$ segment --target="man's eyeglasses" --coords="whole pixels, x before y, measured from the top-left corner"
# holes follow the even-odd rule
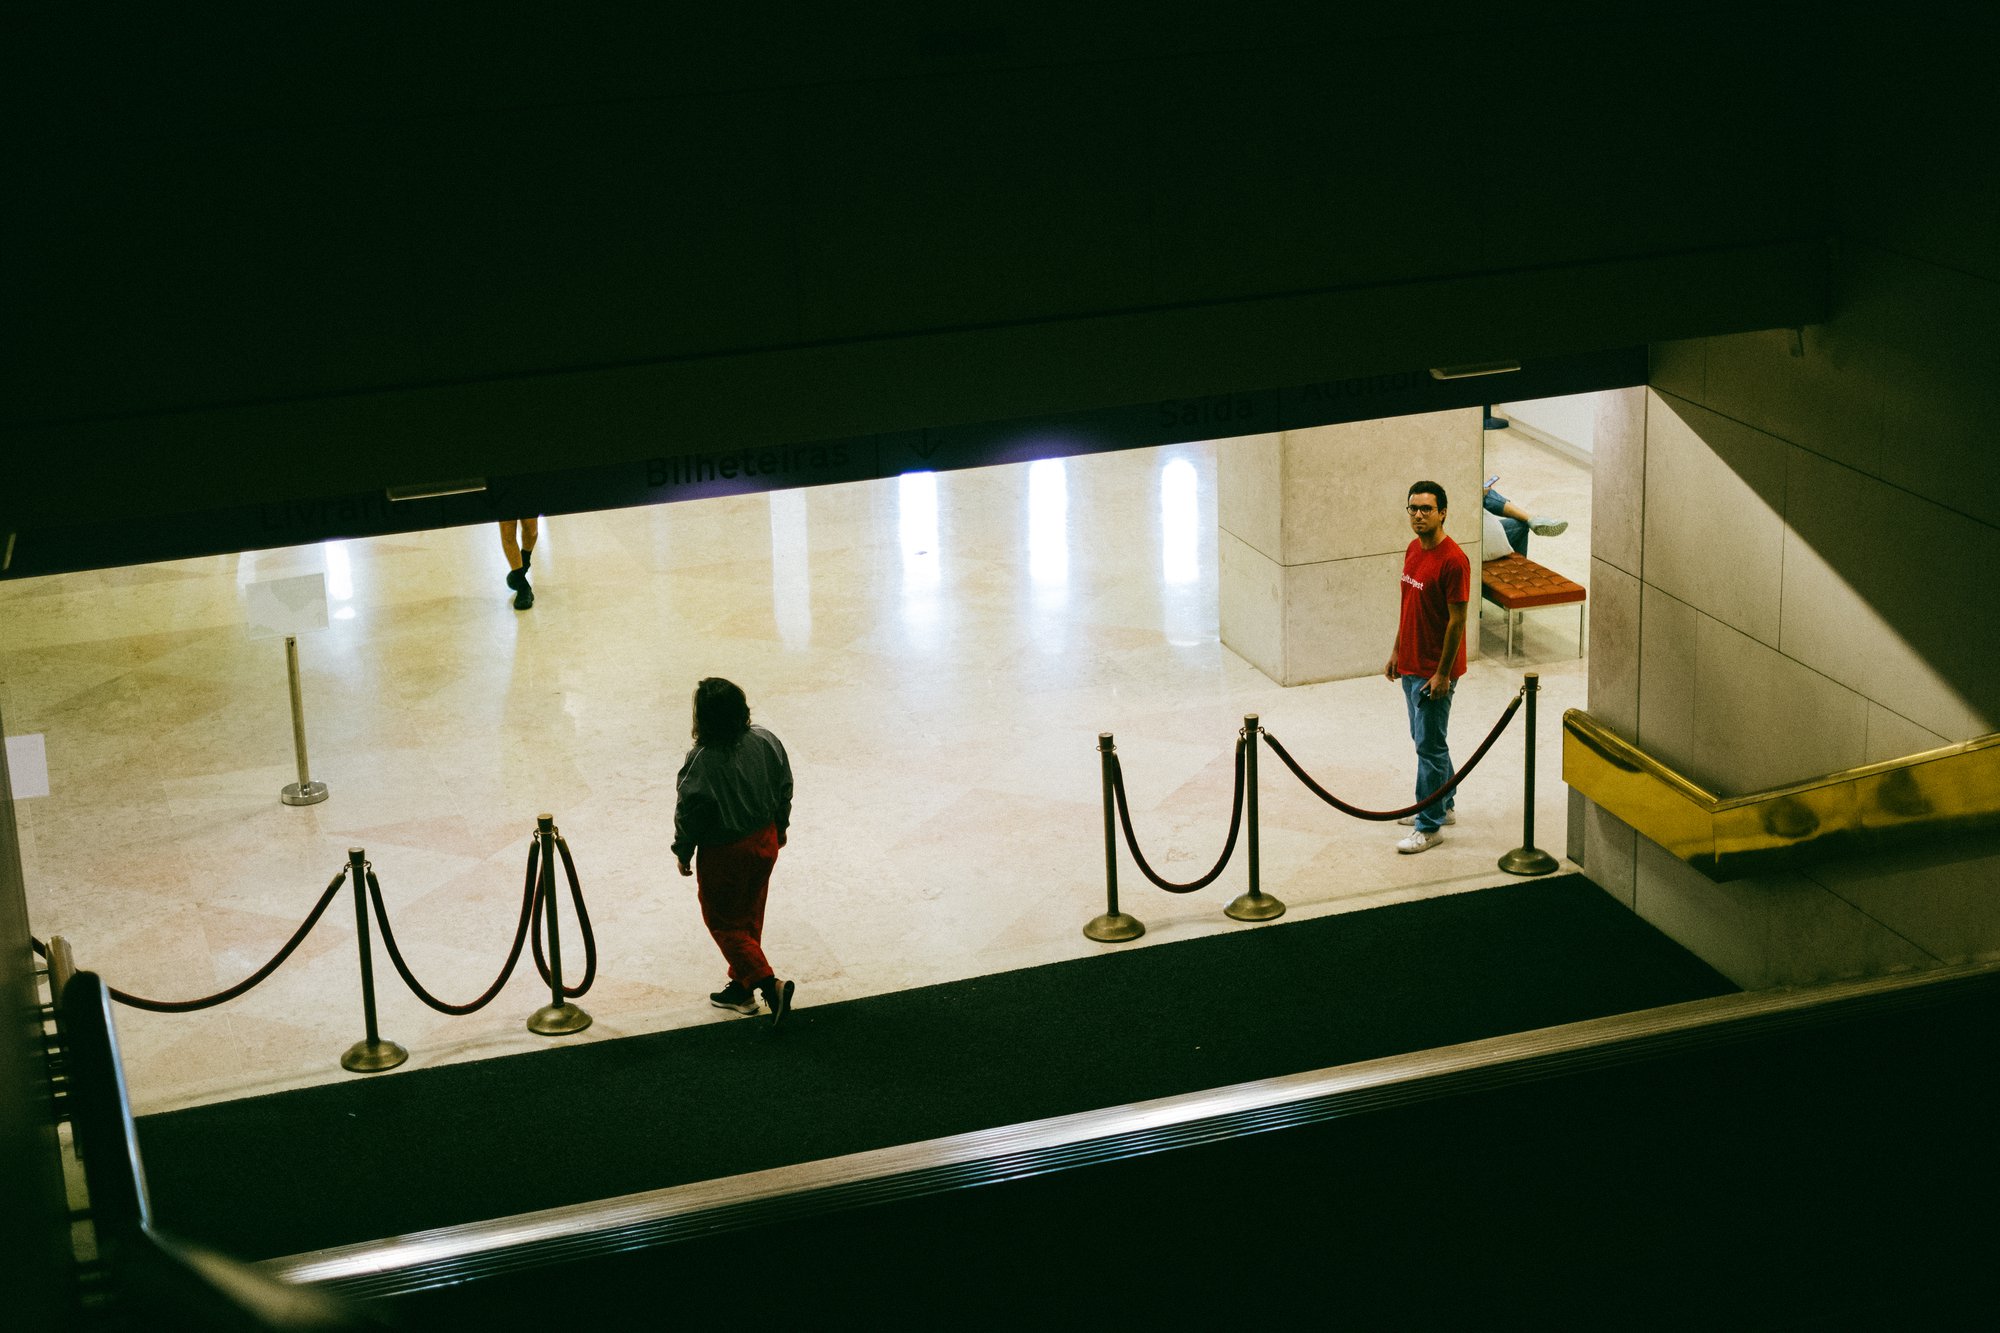
[[[1407,512],[1412,515],[1419,515],[1435,512],[1436,508],[1434,505],[1412,505],[1406,506]]]

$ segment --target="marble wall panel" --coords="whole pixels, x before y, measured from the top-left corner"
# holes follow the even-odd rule
[[[1651,350],[1648,383],[1652,389],[1696,402],[1705,401],[1706,339],[1697,338],[1652,344]]]
[[[1957,839],[1945,844],[1875,856],[1831,861],[1809,868],[1810,878],[1941,962],[1951,964],[2000,957],[2000,838],[1989,835],[1975,839]]]
[[[1283,669],[1273,677],[1286,686],[1379,674],[1393,647],[1400,609],[1399,579],[1403,557],[1400,552],[1289,567],[1283,571]]]
[[[1767,907],[1770,920],[1767,938],[1769,985],[1806,985],[1938,966],[1938,958],[1841,897],[1798,875],[1783,878]]]
[[[1218,527],[1269,559],[1276,560],[1281,556],[1280,518],[1282,513],[1281,470],[1282,433],[1268,433],[1216,441],[1215,450],[1215,477]]]
[[[1936,965],[1936,958],[1816,883],[1795,874],[1715,883],[1644,838],[1639,838],[1633,905],[1637,913],[1746,990],[1806,984]]]
[[[1411,538],[1403,505],[1409,484],[1418,479],[1435,480],[1446,488],[1451,505],[1446,530],[1476,560],[1480,529],[1481,433],[1478,409],[1459,409],[1285,432],[1283,437],[1280,492],[1282,531],[1277,558],[1289,566],[1404,550]]]
[[[1722,796],[1736,796],[1861,765],[1866,747],[1868,701],[1859,694],[1711,618],[1702,615],[1697,623],[1694,743],[1683,772]]]
[[[1379,428],[1392,427],[1392,422],[1357,422],[1285,432],[1282,438],[1279,501],[1281,535],[1277,554],[1282,564],[1299,565],[1399,550],[1410,539],[1400,500],[1409,479],[1393,446],[1378,446],[1372,437]]]
[[[1708,338],[1704,404],[1723,415],[1866,472],[1876,469],[1881,453],[1885,367],[1877,343],[1863,321],[1847,317],[1822,326],[1754,332]]]
[[[1788,445],[1679,398],[1657,395],[1647,414],[1644,520],[1644,580],[1730,625],[1774,646],[1778,639],[1784,526],[1783,510]]]
[[[2000,547],[2000,534],[1978,522],[1801,450],[1791,451],[1780,643],[1784,652],[1950,740],[1965,739],[2000,727],[2000,674],[1992,666],[2000,653],[2000,584],[1983,566]]]
[[[1724,794],[1904,755],[2000,728],[2000,580],[1986,571],[2000,526],[2000,452],[1990,441],[2000,399],[1989,351],[2000,342],[2000,282],[1858,243],[1842,248],[1837,315],[1799,337],[1780,330],[1660,345],[1653,348],[1644,452],[1640,617],[1639,742]],[[1717,886],[1636,834],[1630,899],[1638,912],[1745,986],[1799,984],[2000,955],[2000,838],[1946,840],[1891,855],[1823,861],[1793,875]],[[1619,563],[1605,510],[1620,481],[1598,460],[1593,604],[1615,611],[1605,570]],[[1620,833],[1587,806],[1583,814],[1586,867],[1617,893]],[[1616,697],[1616,672],[1593,663],[1592,704]],[[1780,519],[1774,562],[1769,514]]]
[[[1587,798],[1582,804],[1581,821],[1584,846],[1581,862],[1589,878],[1629,908],[1634,907],[1638,835],[1632,827]]]
[[[1945,738],[1870,700],[1868,715],[1866,747],[1862,763],[1876,763],[1902,758],[1949,744]]]
[[[1639,579],[1593,556],[1589,603],[1589,644],[1587,712],[1623,736],[1632,737],[1638,734],[1642,589]]]
[[[1645,423],[1652,395],[1644,387],[1606,391],[1597,395],[1594,419],[1595,443],[1591,479],[1591,555],[1635,577],[1641,575],[1644,485]]]
[[[1219,633],[1222,643],[1273,680],[1283,680],[1283,572],[1277,563],[1226,530],[1217,534]]]
[[[1669,765],[1682,767],[1694,753],[1697,627],[1701,616],[1692,607],[1648,585],[1642,587],[1641,621],[1643,632],[1640,649],[1637,744]]]
[[[1991,351],[2000,345],[2000,283],[1859,246],[1851,260],[1853,294],[1843,318],[1866,322],[1887,367],[1879,475],[1888,482],[2000,528],[2000,451],[1992,447],[1993,423],[2000,418],[2000,377],[1992,374]]]
[[[1643,837],[1637,837],[1630,903],[1636,914],[1681,944],[1736,984],[1751,989],[1771,984],[1767,948],[1767,897],[1759,891],[1763,881],[1747,880],[1716,884]]]
[[[1481,555],[1479,491],[1482,435],[1478,409],[1459,410],[1332,426],[1226,442],[1218,464],[1219,589],[1221,633],[1224,643],[1284,685],[1374,673],[1394,634],[1396,573],[1411,538],[1404,502],[1411,481],[1433,479],[1461,502],[1451,506],[1446,528],[1475,564]],[[1478,637],[1468,635],[1468,657],[1478,656]]]

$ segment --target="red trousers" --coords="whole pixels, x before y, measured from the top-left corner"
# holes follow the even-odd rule
[[[751,989],[774,975],[760,945],[769,881],[779,850],[775,825],[767,828],[731,844],[699,846],[695,861],[698,895],[705,925],[727,962],[730,979]]]

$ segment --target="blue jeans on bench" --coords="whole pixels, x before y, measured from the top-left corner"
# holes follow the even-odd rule
[[[1507,497],[1490,488],[1483,493],[1483,508],[1498,517],[1509,544],[1516,553],[1525,557],[1527,553],[1530,524],[1505,516],[1504,509],[1508,502]]]

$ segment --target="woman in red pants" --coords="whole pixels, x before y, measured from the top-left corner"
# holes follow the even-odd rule
[[[761,994],[776,1027],[791,1009],[794,982],[778,979],[763,952],[761,941],[769,879],[780,848],[785,845],[793,792],[793,778],[784,746],[769,729],[752,725],[744,691],[729,680],[706,677],[697,684],[693,700],[693,745],[678,775],[673,849],[681,876],[695,875],[704,922],[728,964],[728,983],[709,997],[714,1006],[754,1015]]]

